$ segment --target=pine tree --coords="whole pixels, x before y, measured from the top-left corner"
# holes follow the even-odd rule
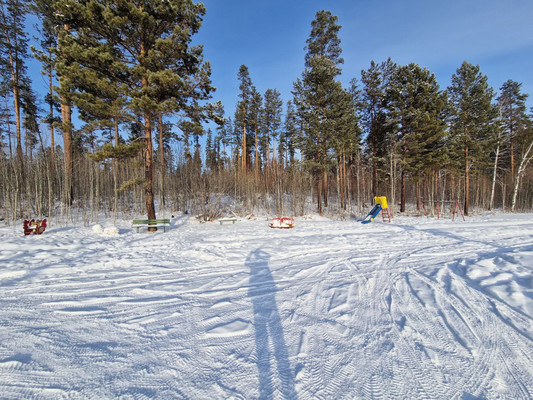
[[[61,130],[63,138],[64,176],[63,183],[63,198],[65,206],[71,205],[73,198],[73,181],[74,165],[73,161],[74,141],[72,119],[72,106],[70,81],[60,74],[56,74],[59,81],[59,86],[54,88],[54,70],[58,72],[58,57],[65,38],[69,32],[69,28],[64,17],[55,1],[45,0],[34,0],[32,4],[35,12],[42,22],[42,33],[45,39],[41,41],[42,50],[33,49],[35,56],[43,64],[43,68],[48,77],[49,92],[45,99],[49,106],[49,114],[46,120],[50,127],[50,132],[52,148],[51,153],[51,167],[53,171],[55,162],[54,129],[57,125]],[[58,107],[61,117],[55,117],[54,112]],[[59,97],[58,101],[52,93],[55,89]]]
[[[346,210],[347,190],[347,176],[346,167],[350,158],[359,150],[360,130],[358,122],[356,104],[352,93],[339,87],[335,93],[336,99],[332,101],[336,104],[332,111],[334,111],[333,118],[334,124],[333,128],[335,133],[332,137],[331,146],[336,157],[337,165],[337,184],[338,196],[341,208]]]
[[[406,206],[406,187],[408,173],[419,172],[425,168],[431,168],[439,161],[441,152],[441,140],[444,135],[446,126],[443,117],[443,112],[446,106],[446,94],[440,90],[435,76],[426,69],[412,63],[405,66],[398,67],[393,75],[390,86],[387,92],[388,96],[388,102],[387,106],[390,111],[389,118],[392,120],[400,151],[402,163],[401,180],[401,196],[400,211],[404,213]],[[419,204],[419,194],[417,189],[417,204]],[[416,178],[417,186],[419,183]]]
[[[212,170],[216,170],[217,166],[217,154],[215,144],[213,141],[213,135],[211,129],[208,129],[207,134],[205,150],[206,154],[206,167]]]
[[[305,57],[306,67],[311,67],[311,59],[315,57],[324,57],[328,59],[337,66],[337,74],[340,73],[339,65],[345,62],[341,56],[342,51],[340,38],[338,36],[341,26],[337,24],[338,17],[332,15],[331,11],[322,10],[316,13],[315,20],[312,21],[311,26],[312,27],[310,35],[306,42],[306,48],[307,52]]]
[[[304,157],[304,161],[307,166],[314,174],[317,187],[317,194],[318,212],[323,213],[322,205],[327,206],[328,198],[327,194],[328,190],[327,175],[331,164],[331,155],[329,151],[334,145],[334,137],[337,133],[336,127],[343,114],[342,109],[343,104],[338,101],[344,91],[340,82],[335,80],[338,69],[331,61],[324,57],[315,57],[310,60],[310,67],[303,72],[302,79],[298,79],[294,85],[294,102],[296,106],[300,123],[302,128],[302,135],[299,142],[299,146]]]
[[[215,140],[217,152],[217,163],[218,167],[222,168],[227,160],[228,156],[226,146],[230,144],[231,128],[232,123],[230,118],[225,118],[224,115],[225,113],[224,108],[221,103],[218,113],[223,122],[222,124],[218,124],[216,128],[216,133]]]
[[[254,160],[254,166],[256,177],[257,182],[259,178],[259,172],[261,164],[260,159],[260,140],[261,118],[262,105],[263,99],[261,95],[254,86],[252,86],[250,103],[248,111],[248,117],[250,132],[253,132],[254,138],[254,149],[255,153]]]
[[[249,116],[250,118],[249,110],[253,94],[253,86],[247,66],[241,65],[238,72],[238,78],[240,82],[239,87],[240,92],[239,95],[240,101],[237,105],[235,113],[235,127],[240,126],[241,138],[241,168],[245,171],[247,168],[247,161],[249,149],[247,137],[249,129],[246,129],[250,126]]]
[[[228,162],[231,167],[238,167],[239,151],[240,146],[241,142],[241,134],[238,126],[234,123],[232,117],[226,119],[226,121],[223,127],[224,131],[224,138],[223,142],[224,146],[230,145],[229,151],[227,154]]]
[[[41,49],[31,47],[34,56],[42,65],[42,73],[48,78],[48,91],[44,100],[48,107],[48,114],[42,121],[49,125],[50,141],[50,167],[51,171],[55,171],[55,128],[60,125],[61,119],[55,114],[60,112],[60,104],[54,95],[55,69],[55,60],[54,49],[57,45],[57,31],[54,18],[55,14],[55,10],[51,10],[49,0],[35,0],[33,10],[41,20],[41,26],[40,31],[41,37],[40,45]]]
[[[61,74],[78,88],[83,84],[85,89],[92,85],[103,91],[107,82],[116,82],[108,89],[116,90],[127,99],[127,107],[133,119],[143,127],[146,150],[144,166],[146,211],[149,219],[155,219],[153,187],[153,147],[152,132],[154,124],[153,117],[161,112],[174,112],[195,121],[205,118],[207,106],[200,106],[198,102],[209,99],[212,89],[210,79],[210,65],[203,60],[202,46],[191,46],[192,37],[200,28],[205,9],[202,3],[196,4],[189,0],[170,0],[162,2],[124,0],[118,3],[104,0],[55,0],[54,6],[62,16],[65,26],[63,42],[59,52]],[[78,80],[84,76],[88,77],[81,84]]]
[[[465,61],[452,77],[452,83],[448,90],[450,97],[451,112],[450,123],[451,132],[458,152],[452,156],[463,160],[465,187],[464,200],[464,214],[468,216],[470,204],[470,172],[472,163],[479,165],[487,161],[490,147],[494,131],[494,121],[497,116],[497,108],[492,103],[494,92],[488,85],[487,76],[482,74],[479,66],[475,66]]]
[[[23,129],[24,127],[26,146],[29,147],[27,151],[30,155],[34,147],[38,142],[37,136],[40,135],[39,129],[37,100],[36,96],[31,87],[31,84],[27,78],[23,80],[21,88],[21,104],[24,115],[23,122]]]
[[[510,164],[511,176],[515,177],[515,142],[520,140],[520,136],[524,133],[527,128],[528,120],[526,113],[526,102],[528,95],[521,93],[521,83],[509,80],[500,87],[500,95],[497,99],[499,107],[501,122],[506,133],[509,146]]]
[[[500,87],[500,95],[497,99],[500,113],[500,119],[502,130],[505,134],[509,148],[509,158],[511,178],[513,185],[511,204],[511,211],[516,210],[518,196],[521,183],[526,171],[526,168],[533,157],[532,140],[533,135],[532,122],[526,112],[526,101],[529,95],[521,93],[521,84],[512,80],[508,80]],[[518,169],[514,166],[518,163]],[[495,172],[497,165],[495,161]]]
[[[266,161],[267,165],[274,163],[274,159],[270,160],[269,154],[272,154],[273,159],[276,155],[275,153],[276,145],[276,140],[279,134],[279,130],[281,126],[281,120],[283,103],[282,101],[280,92],[275,89],[266,89],[264,96],[264,103],[262,123],[263,133],[261,142],[263,149],[263,154]],[[272,141],[272,149],[269,147]]]
[[[22,118],[21,114],[22,102],[22,92],[25,86],[28,87],[26,62],[29,57],[28,50],[28,40],[27,35],[24,30],[26,13],[29,11],[26,3],[19,0],[0,0],[0,75],[3,80],[10,82],[12,97],[14,108],[16,128],[16,152],[19,164],[22,168],[23,159],[22,142]]]
[[[298,129],[297,128],[297,114],[293,103],[290,99],[286,105],[286,110],[283,129],[280,135],[280,143],[279,147],[280,161],[284,159],[286,166],[294,164],[295,158],[295,143],[297,140]]]
[[[333,146],[332,137],[337,133],[335,129],[339,119],[343,117],[342,104],[337,102],[344,92],[341,84],[336,79],[341,70],[338,64],[342,64],[340,41],[337,35],[341,27],[336,24],[337,18],[328,11],[319,11],[311,25],[312,27],[310,36],[307,41],[305,62],[306,66],[301,78],[294,83],[293,95],[303,133],[300,142],[300,147],[306,163],[315,176],[318,212],[322,213],[322,204],[327,207],[328,203],[328,172],[331,160],[328,152]]]
[[[371,61],[370,67],[366,70],[361,70],[363,88],[362,93],[362,120],[366,133],[366,140],[372,162],[372,197],[378,196],[378,171],[381,165],[381,160],[386,154],[385,142],[386,135],[389,129],[388,124],[386,108],[386,93],[389,87],[390,81],[397,66],[390,59],[380,64]]]
[[[12,117],[11,113],[12,109],[9,105],[9,100],[8,98],[10,90],[8,85],[4,84],[7,82],[3,81],[0,84],[0,152],[0,156],[3,157],[9,155],[9,158],[13,158],[12,150],[11,137],[11,121]]]

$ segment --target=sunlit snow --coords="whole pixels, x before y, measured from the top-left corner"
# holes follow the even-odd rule
[[[354,220],[338,221],[315,217],[295,218],[294,229],[270,229],[268,219],[239,219],[235,224],[203,223],[187,216],[174,217],[167,232],[134,232],[129,221],[119,221],[114,231],[111,221],[101,220],[97,226],[60,227],[52,223],[42,235],[24,236],[21,226],[0,227],[0,399],[38,398],[43,399],[142,399],[146,398],[185,399],[533,399],[533,214],[499,214],[472,217],[462,220],[404,217],[395,218],[391,224],[377,220],[366,226]]]

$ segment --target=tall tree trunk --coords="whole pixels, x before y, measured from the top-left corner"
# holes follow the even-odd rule
[[[64,194],[65,204],[69,211],[73,198],[73,181],[72,177],[73,173],[73,147],[71,111],[71,101],[67,94],[70,90],[64,78],[60,78],[61,104],[61,113],[64,149],[64,165],[65,169],[64,184]],[[64,31],[68,33],[71,28],[67,25],[63,26]]]
[[[10,113],[6,113],[6,121],[8,138],[9,156],[10,159],[13,159],[12,137],[12,132],[11,127],[12,125],[10,117]],[[9,110],[9,103],[7,97],[5,99],[5,108]]]
[[[116,223],[118,216],[118,171],[119,165],[118,161],[115,157],[112,162],[112,166],[114,193],[113,192],[114,202],[113,210],[114,216],[114,223]],[[118,120],[116,117],[114,120],[114,136],[115,148],[118,148],[119,142],[119,127]]]
[[[434,201],[438,201],[439,199],[439,170],[438,168],[434,168],[434,185],[432,199]]]
[[[153,189],[153,154],[152,131],[150,112],[146,112],[144,116],[144,129],[146,146],[145,153],[145,202],[147,215],[148,219],[155,219],[156,217],[154,200]],[[148,231],[157,231],[157,227],[149,227]]]
[[[326,142],[325,135],[321,135],[320,141],[322,146],[323,168],[323,191],[324,207],[328,207],[328,171],[327,150],[327,146]]]
[[[373,146],[372,151],[373,155],[372,160],[372,199],[377,196],[377,181],[378,176],[377,159],[377,144],[373,142]]]
[[[357,204],[360,208],[361,204],[361,186],[363,186],[364,173],[362,173],[361,169],[361,152],[359,149],[357,152],[356,162],[356,166],[357,170],[356,177],[357,182],[356,185],[357,200]]]
[[[340,160],[340,156],[337,165],[335,169],[335,177],[337,196],[337,209],[340,215],[340,211],[342,208],[342,188],[341,190],[342,180],[341,176],[342,174],[342,169]]]
[[[513,121],[513,117],[512,106],[510,102],[509,105],[509,113],[510,119],[509,123],[510,129],[509,133],[510,151],[511,174],[512,179],[514,179],[515,175],[515,165],[514,148]]]
[[[326,168],[323,172],[323,191],[324,207],[328,207],[328,172]]]
[[[242,158],[241,162],[243,171],[246,171],[247,167],[247,152],[246,133],[246,125],[244,121],[243,123],[243,127],[242,146]],[[243,109],[243,115],[245,115],[245,109]]]
[[[14,103],[16,123],[16,152],[18,160],[18,163],[21,168],[21,174],[23,171],[23,167],[22,169],[23,161],[23,152],[21,142],[21,127],[20,104],[20,96],[18,87],[13,87]]]
[[[406,156],[408,148],[407,147],[407,142],[405,136],[405,132],[402,132],[402,163],[401,186],[401,197],[400,212],[405,212],[406,208],[406,167],[407,163]],[[404,125],[403,121],[405,117],[402,114],[402,125]]]
[[[390,183],[390,195],[389,204],[390,204],[394,205],[396,200],[395,184],[396,178],[396,164],[394,146],[390,146],[390,163],[389,167]]]
[[[464,215],[467,216],[469,215],[469,204],[470,198],[469,194],[470,190],[469,161],[469,147],[465,145],[465,183],[464,204]]]
[[[401,199],[400,200],[400,212],[405,212],[406,208],[406,177],[405,166],[402,167],[401,178],[401,182],[400,195]]]
[[[50,131],[51,161],[50,160],[51,171],[55,171],[55,149],[54,126],[53,122],[54,116],[54,105],[51,99],[49,108],[50,118],[50,122],[49,131]],[[49,95],[52,100],[53,94],[53,77],[52,72],[50,67],[49,74]]]
[[[345,156],[345,151],[344,149],[341,151],[341,155],[339,161],[339,180],[340,180],[339,184],[340,194],[339,192],[340,200],[340,205],[341,209],[345,210],[346,208],[346,180],[345,161],[346,163]]]
[[[257,126],[256,124],[255,131],[255,135],[254,133],[255,139],[255,169],[256,181],[258,185],[259,179],[259,155],[258,136]]]
[[[420,211],[420,200],[421,184],[420,179],[421,181],[420,172],[417,180],[415,184],[416,198],[416,207],[417,211]]]
[[[499,141],[500,137],[500,133],[498,133],[498,144],[496,150],[493,172],[491,191],[489,207],[489,210],[492,210],[494,206],[495,189],[497,177],[498,159],[499,161],[500,143]]]
[[[151,120],[152,116],[150,110],[145,110],[143,117],[144,118],[145,150],[144,170],[145,184],[145,204],[147,216],[148,219],[156,219],[156,215],[155,208],[153,190],[153,153],[152,130]],[[141,35],[140,57],[143,61],[147,54],[147,50],[145,47],[144,39]],[[141,76],[141,85],[143,90],[148,90],[150,85],[146,76]],[[157,227],[149,227],[148,231],[152,232],[157,231]],[[141,60],[141,67],[145,67]]]
[[[317,171],[317,206],[319,215],[322,215],[323,212],[322,207],[322,176],[321,171]]]
[[[69,100],[66,95],[62,94],[61,97],[61,109],[64,150],[64,166],[65,170],[64,185],[64,197],[66,205],[70,206],[72,204],[73,196],[72,190],[73,186],[73,181],[72,177],[73,173],[73,146],[71,112],[71,105]],[[65,85],[60,83],[63,87]]]
[[[161,206],[165,209],[165,157],[164,153],[163,132],[164,134],[162,113],[160,112],[158,116],[159,120],[159,141],[160,163],[160,198]]]
[[[272,149],[272,155],[271,164],[274,168],[276,164],[276,157],[275,148],[276,150],[275,141],[275,137],[273,137],[272,140],[273,144]]]
[[[405,212],[406,208],[406,167],[407,163],[406,160],[407,146],[405,138],[406,137],[402,138],[402,166],[401,179],[400,198],[401,196],[400,203],[400,212]]]
[[[23,172],[23,154],[21,140],[21,127],[20,104],[20,96],[19,81],[20,77],[18,71],[16,63],[16,58],[13,52],[13,47],[11,44],[11,39],[6,30],[5,37],[6,41],[8,45],[9,63],[12,81],[12,86],[14,106],[16,123],[16,152],[21,173]]]

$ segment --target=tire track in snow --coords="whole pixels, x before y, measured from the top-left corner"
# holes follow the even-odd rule
[[[480,228],[462,231],[463,245],[454,237],[385,225],[379,227],[385,238],[392,238],[391,229],[399,236],[377,253],[382,235],[374,228],[367,237],[348,233],[344,228],[332,233],[330,227],[311,234],[295,231],[292,239],[284,232],[279,237],[270,231],[256,232],[244,225],[243,242],[237,245],[220,236],[218,226],[202,226],[141,238],[149,243],[139,254],[139,265],[133,264],[127,248],[104,252],[105,246],[97,246],[86,254],[98,251],[102,258],[72,269],[64,265],[32,271],[24,280],[16,280],[16,268],[10,265],[6,298],[1,299],[7,321],[4,332],[16,334],[28,349],[33,349],[32,362],[18,366],[8,353],[14,346],[0,350],[5,367],[22,368],[10,376],[14,382],[32,384],[31,389],[19,387],[9,389],[13,397],[96,398],[129,397],[228,398],[259,398],[257,370],[256,340],[248,321],[252,321],[249,272],[243,265],[249,250],[261,244],[272,257],[269,265],[276,287],[275,300],[280,314],[299,399],[332,398],[468,398],[531,398],[531,354],[525,333],[531,332],[531,319],[503,297],[498,299],[487,288],[464,273],[482,256],[501,255],[504,250],[496,247],[495,240],[481,244],[470,239]],[[282,398],[281,386],[289,379],[277,370],[271,357],[272,398]],[[100,373],[92,369],[88,378],[75,376],[93,363],[101,363]],[[49,331],[48,338],[32,326],[24,323],[29,320]],[[464,272],[452,265],[457,258],[466,259]],[[512,236],[503,234],[499,236],[512,251]],[[194,243],[185,235],[200,229],[192,238],[207,237]],[[58,384],[56,392],[46,392],[41,388]],[[111,382],[118,387],[115,391],[101,389]],[[308,237],[305,247],[299,247],[301,239]],[[510,331],[501,343],[497,337]],[[513,258],[502,258],[507,264],[514,262]],[[146,250],[153,245],[155,255]],[[112,258],[127,260],[125,265]],[[512,271],[506,263],[500,267]],[[494,276],[500,285],[502,276]]]
[[[387,364],[393,372],[393,376],[398,375],[404,380],[407,376],[411,377],[409,388],[416,398],[435,398],[437,393],[441,393],[446,389],[441,386],[439,376],[435,375],[434,371],[427,367],[425,358],[428,354],[418,350],[416,343],[409,343],[406,336],[399,328],[398,323],[404,316],[396,318],[393,314],[400,299],[395,287],[403,282],[402,277],[407,277],[409,273],[402,264],[402,260],[406,260],[406,253],[402,251],[384,259],[384,264],[388,270],[382,278],[383,288],[377,297],[382,303],[379,311],[382,315],[390,317],[386,322],[389,329],[388,335],[390,342],[395,345],[391,357],[386,358]],[[401,392],[395,392],[400,386],[398,380],[388,379],[386,381],[393,380],[394,385],[387,385],[388,381],[383,383],[389,390],[385,396],[389,398],[402,397]],[[427,324],[422,317],[419,322]],[[405,382],[401,383],[405,390]],[[418,302],[421,299],[417,297]]]
[[[337,266],[342,264],[346,265],[355,281],[354,285],[358,287],[357,293],[360,301],[362,291],[366,293],[365,299],[380,299],[379,303],[366,301],[362,306],[357,304],[359,309],[371,309],[366,319],[367,323],[366,327],[353,329],[349,326],[340,326],[344,332],[351,334],[358,331],[366,332],[367,340],[374,341],[374,347],[379,341],[379,337],[387,331],[378,331],[377,336],[367,336],[378,327],[382,326],[384,322],[375,318],[385,312],[390,306],[390,295],[387,291],[387,285],[380,282],[389,282],[388,273],[399,268],[393,267],[404,254],[400,254],[385,261],[387,257],[377,256],[372,257],[366,256],[362,257],[363,263],[359,268],[354,266],[358,259],[351,259],[337,260]],[[347,375],[359,375],[357,380],[366,382],[366,393],[372,398],[378,398],[383,395],[382,388],[390,386],[384,380],[378,385],[368,386],[368,382],[375,381],[384,367],[383,365],[373,365],[373,360],[369,359],[364,362],[365,371],[357,370],[348,372]],[[314,295],[315,301],[315,323],[324,322],[320,316],[332,311],[331,304],[336,292],[330,293],[335,287],[330,280],[328,284],[320,283],[316,287]],[[342,393],[339,383],[322,389],[320,393],[327,397],[335,393]],[[320,341],[334,343],[338,342],[335,335],[331,336],[327,329],[315,343]],[[313,381],[320,381],[319,377],[324,375],[324,369],[316,368],[310,372],[318,375]],[[316,344],[313,353],[319,353],[322,348],[322,344]],[[357,326],[357,317],[355,313],[350,326]],[[351,303],[352,306],[356,306],[348,293],[346,303]],[[325,364],[332,356],[326,353],[323,360]],[[337,364],[345,366],[353,364],[353,361]],[[419,381],[427,380],[420,371]],[[331,272],[336,268],[335,264],[326,269]],[[389,278],[392,283],[400,274],[396,273],[396,277]],[[389,339],[385,342],[386,346],[394,341]],[[335,374],[342,375],[342,371],[337,370]],[[396,393],[387,393],[393,397]],[[362,374],[364,378],[360,379]]]
[[[425,379],[426,382],[439,383],[448,382],[438,389],[450,399],[455,395],[457,391],[462,390],[462,383],[454,384],[453,379],[453,374],[446,370],[441,370],[441,365],[459,365],[462,372],[469,365],[471,356],[467,350],[462,347],[457,347],[454,341],[456,336],[446,334],[446,324],[442,322],[438,307],[432,307],[428,300],[424,301],[416,291],[412,283],[406,280],[400,287],[396,287],[398,294],[397,298],[401,309],[409,311],[402,316],[401,324],[396,324],[398,335],[406,345],[406,349],[412,354],[417,355],[412,357],[417,365],[422,364],[427,371],[432,371],[434,375]],[[402,299],[407,299],[407,305],[401,306]],[[411,349],[417,349],[418,353],[413,353]],[[416,275],[410,279],[417,279]],[[438,396],[438,391],[433,393]],[[410,273],[416,274],[416,270]]]
[[[469,349],[472,354],[470,363],[462,368],[470,370],[467,380],[456,385],[456,394],[461,393],[466,388],[470,388],[474,393],[493,392],[501,392],[503,388],[494,388],[492,380],[500,369],[494,369],[493,365],[500,365],[501,358],[522,360],[524,356],[529,360],[531,352],[530,341],[522,339],[519,334],[502,326],[502,322],[498,320],[490,309],[491,299],[468,286],[463,280],[455,278],[452,286],[462,289],[460,295],[444,288],[442,283],[430,278],[419,271],[414,271],[418,277],[428,284],[438,295],[439,315],[445,321],[444,326],[450,331],[453,338],[452,343],[458,343]],[[515,381],[519,391],[511,390],[510,397],[515,398],[529,398],[532,394],[530,385],[520,383],[528,380],[517,380],[508,364],[504,364],[507,368],[511,379],[505,379],[506,382]],[[519,360],[513,366],[517,372],[527,370],[527,365],[522,365]],[[460,337],[458,332],[466,333],[470,332],[470,338],[464,339]],[[455,323],[445,314],[452,315],[455,313],[459,318]],[[511,337],[504,338],[500,333],[504,329]],[[468,303],[477,307],[467,307],[463,298],[469,298]],[[513,352],[510,347],[516,348]],[[456,326],[458,322],[462,325]]]

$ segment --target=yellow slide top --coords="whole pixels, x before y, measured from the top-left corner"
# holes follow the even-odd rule
[[[386,196],[382,196],[380,197],[375,197],[375,201],[377,205],[378,203],[382,208],[383,209],[387,209],[388,207],[387,199]]]

